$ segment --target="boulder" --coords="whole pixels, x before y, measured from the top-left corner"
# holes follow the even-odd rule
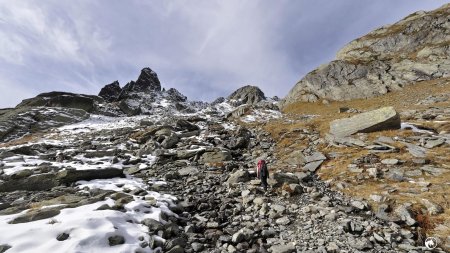
[[[60,183],[69,184],[78,181],[82,180],[105,179],[117,177],[125,177],[122,169],[112,168],[107,168],[103,169],[96,169],[80,170],[68,169],[57,172],[57,178]]]
[[[290,244],[285,244],[275,245],[270,248],[271,252],[284,253],[291,253],[296,252],[296,248],[294,244],[292,243],[288,243]]]
[[[102,88],[98,95],[98,96],[102,97],[105,101],[110,102],[116,101],[119,97],[119,96],[122,91],[122,89],[118,81],[114,81],[113,83],[106,85]]]
[[[221,151],[206,152],[201,156],[200,161],[202,163],[219,163],[229,161],[232,159],[231,153],[229,151],[223,150],[219,150]]]
[[[125,238],[123,236],[119,235],[113,235],[115,236],[111,236],[108,238],[109,246],[113,246],[120,245],[125,243]]]
[[[181,130],[193,131],[198,130],[199,130],[199,127],[197,125],[193,124],[188,121],[184,119],[178,119],[176,123],[176,127]]]
[[[59,183],[55,174],[51,173],[45,173],[41,174],[32,175],[28,177],[14,180],[14,179],[6,181],[0,181],[0,192],[10,192],[19,190],[32,191],[45,191],[57,186]]]
[[[250,180],[250,176],[248,172],[249,171],[243,170],[239,170],[231,174],[227,181],[230,184],[235,184],[241,182],[246,182]]]
[[[400,118],[398,114],[393,107],[384,107],[379,109],[359,114],[349,118],[335,120],[330,123],[330,133],[338,137],[343,137],[351,135],[355,133],[367,133],[377,131],[387,130],[392,129],[400,129]]]
[[[169,149],[174,148],[179,141],[179,138],[176,133],[172,133],[169,137],[168,135],[161,144],[162,147],[166,149]]]
[[[289,173],[285,173],[277,172],[273,174],[273,179],[275,180],[275,184],[274,187],[276,187],[280,186],[284,184],[299,184],[299,179],[295,174]]]
[[[15,224],[31,222],[44,219],[50,218],[55,216],[59,214],[60,212],[60,208],[47,208],[43,209],[39,209],[35,210],[33,209],[15,218],[11,221],[10,220],[9,224]]]

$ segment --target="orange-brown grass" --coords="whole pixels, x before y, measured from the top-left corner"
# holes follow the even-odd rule
[[[390,188],[394,188],[398,191],[387,194],[390,203],[396,205],[408,202],[412,203],[423,232],[429,236],[434,233],[442,238],[450,236],[450,223],[450,184],[450,172],[437,176],[425,175],[418,177],[431,184],[428,191],[422,192],[422,186],[408,182],[393,181],[385,178],[367,178],[357,179],[357,173],[353,173],[348,170],[348,165],[355,159],[368,154],[370,151],[357,147],[340,147],[328,146],[324,144],[316,147],[325,154],[333,152],[340,154],[339,158],[325,161],[317,172],[318,176],[323,180],[330,181],[333,188],[340,182],[344,183],[345,188],[339,190],[348,195],[365,199],[375,208],[379,204],[370,199],[370,195],[374,194],[383,195]],[[301,139],[303,128],[312,131],[318,131],[322,139],[329,131],[329,125],[332,120],[347,117],[354,115],[349,113],[338,113],[339,107],[347,107],[365,111],[379,108],[385,106],[393,106],[397,111],[414,110],[423,111],[433,107],[445,108],[450,106],[450,101],[446,101],[429,105],[422,105],[416,104],[431,95],[450,94],[450,78],[437,80],[426,81],[413,85],[406,86],[400,91],[393,91],[379,97],[346,101],[332,101],[328,104],[320,103],[297,103],[289,105],[283,110],[284,114],[282,119],[272,120],[261,126],[266,131],[270,133],[277,143],[275,151],[276,163],[271,166],[278,170],[292,170],[292,168],[287,168],[283,162],[292,151],[304,149],[309,143]],[[450,149],[446,146],[436,147],[427,151],[427,156],[430,160],[432,166],[450,169]],[[412,170],[421,167],[411,162],[413,158],[402,143],[388,144],[398,149],[398,153],[378,153],[379,159],[394,158],[405,161],[403,168]],[[418,134],[410,130],[388,130],[365,134],[367,142],[373,142],[380,136],[408,138]],[[406,121],[434,129],[438,132],[450,131],[450,123],[409,119]],[[424,212],[424,207],[421,203],[422,197],[442,206],[446,211],[442,214],[431,216]],[[305,120],[303,115],[318,115]],[[448,227],[439,226],[441,223]],[[443,121],[450,121],[444,117]],[[369,172],[362,172],[366,176]]]

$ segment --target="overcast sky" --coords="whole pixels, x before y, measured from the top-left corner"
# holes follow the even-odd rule
[[[164,1],[122,0],[42,0],[0,0],[0,108],[14,106],[22,100],[44,92],[57,90],[96,95],[104,85],[119,79],[121,87],[131,80],[135,80],[143,67],[149,67],[156,71],[164,88],[176,88],[191,99],[210,101],[220,96],[227,96],[234,90],[246,84],[258,85],[267,95],[284,97],[300,78],[321,64],[332,60],[339,49],[352,40],[380,26],[398,21],[406,15],[419,10],[431,10],[444,4],[448,1],[430,0],[313,0],[220,0]]]

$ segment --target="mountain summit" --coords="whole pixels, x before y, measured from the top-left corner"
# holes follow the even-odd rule
[[[382,27],[371,32],[366,35],[351,42],[339,51],[335,60],[321,66],[309,73],[295,85],[282,102],[283,106],[299,101],[308,102],[314,102],[320,99],[335,100],[347,100],[372,97],[384,94],[390,91],[402,89],[402,87],[422,81],[438,79],[450,76],[450,47],[450,19],[450,3],[438,9],[428,12],[417,12],[392,25]]]

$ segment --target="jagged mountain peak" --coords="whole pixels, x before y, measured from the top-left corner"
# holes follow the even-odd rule
[[[258,87],[256,86],[247,85],[240,88],[235,91],[229,96],[228,95],[228,100],[235,101],[240,104],[255,104],[261,101],[266,99],[265,95],[262,90]]]

